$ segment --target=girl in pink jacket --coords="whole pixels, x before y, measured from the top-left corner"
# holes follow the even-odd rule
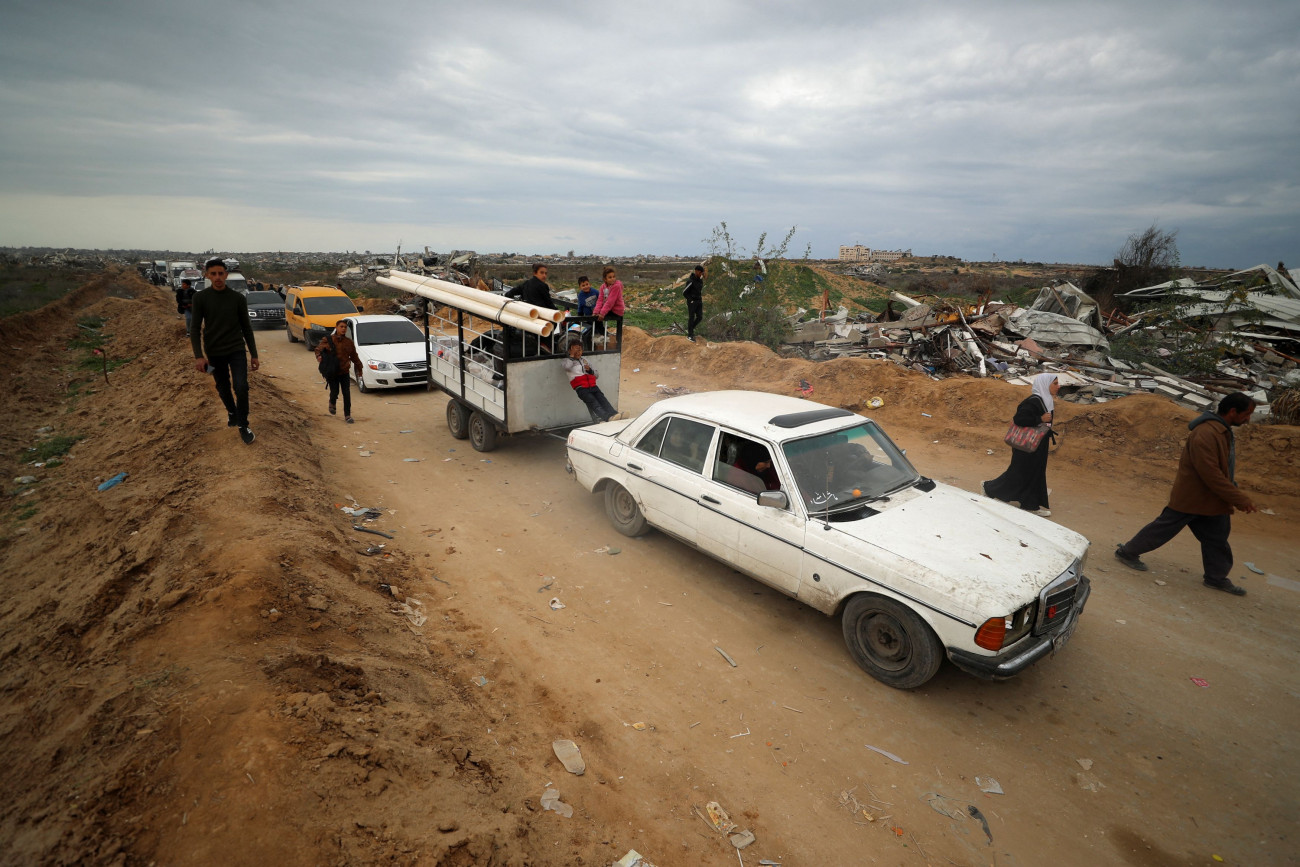
[[[617,279],[614,267],[607,266],[602,270],[603,284],[600,289],[594,312],[597,319],[603,321],[606,316],[613,316],[621,322],[625,309],[623,298],[623,284]]]

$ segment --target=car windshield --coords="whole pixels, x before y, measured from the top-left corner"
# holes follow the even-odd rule
[[[248,293],[247,298],[247,302],[250,306],[255,305],[274,305],[278,306],[283,304],[283,300],[278,293],[271,291],[253,291]]]
[[[355,314],[357,311],[351,299],[345,296],[320,296],[318,297],[308,297],[303,299],[307,315]]]
[[[874,423],[866,422],[847,429],[788,442],[783,445],[784,453],[804,502],[814,511],[834,511],[876,500],[916,483],[921,478],[902,453]]]
[[[407,320],[395,321],[359,322],[356,327],[357,343],[361,345],[377,345],[411,343],[423,343],[424,335],[417,326]]]

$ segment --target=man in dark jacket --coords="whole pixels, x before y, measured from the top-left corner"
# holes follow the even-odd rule
[[[177,306],[178,313],[182,314],[186,321],[187,337],[190,336],[192,324],[192,313],[193,299],[196,293],[193,288],[190,280],[186,279],[182,281],[181,288],[176,292]]]
[[[347,336],[347,323],[343,320],[338,320],[334,331],[316,344],[315,353],[322,374],[326,380],[329,390],[329,413],[332,415],[337,413],[336,405],[340,390],[343,397],[345,422],[352,425],[350,389],[350,367],[355,369],[358,378],[363,375],[362,363],[356,351],[354,342]]]
[[[212,373],[218,393],[228,412],[228,426],[237,427],[244,443],[251,444],[255,437],[249,426],[248,372],[249,364],[244,351],[246,345],[251,359],[251,371],[259,370],[259,361],[245,296],[227,287],[226,280],[228,271],[222,259],[214,257],[205,263],[205,275],[212,286],[193,295],[190,336],[197,371]]]
[[[1157,518],[1142,529],[1129,541],[1117,546],[1115,557],[1129,567],[1144,572],[1148,568],[1139,556],[1164,544],[1188,526],[1201,544],[1205,586],[1239,596],[1247,594],[1245,589],[1231,582],[1229,573],[1234,562],[1229,544],[1230,516],[1235,509],[1250,514],[1259,510],[1235,484],[1235,443],[1232,427],[1248,423],[1256,404],[1245,394],[1238,392],[1222,398],[1216,413],[1205,412],[1189,423],[1190,432],[1181,456],[1168,505]]]
[[[695,342],[695,329],[703,319],[702,296],[704,269],[702,265],[696,265],[682,294],[686,301],[688,317],[687,328],[687,336],[690,341]]]
[[[506,292],[505,297],[519,300],[538,307],[552,310],[557,309],[551,298],[550,289],[547,279],[547,266],[543,264],[533,264],[533,276],[521,284]]]

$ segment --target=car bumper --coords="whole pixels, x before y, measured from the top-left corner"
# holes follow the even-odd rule
[[[1090,594],[1090,581],[1084,576],[1079,577],[1079,586],[1069,618],[1057,628],[1003,653],[991,656],[980,655],[960,648],[947,648],[949,659],[954,665],[970,674],[987,679],[998,680],[1007,679],[1014,676],[1046,656],[1052,655],[1068,641],[1077,627],[1078,621]]]

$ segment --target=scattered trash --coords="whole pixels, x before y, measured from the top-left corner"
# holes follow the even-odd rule
[[[1252,572],[1256,574],[1263,575],[1267,573],[1263,570],[1259,569],[1253,562],[1245,562],[1244,565]]]
[[[382,511],[377,508],[359,506],[355,507],[341,507],[340,510],[353,517],[363,517],[369,519],[374,519],[382,517]]]
[[[922,412],[921,415],[924,417],[928,418],[932,418],[933,417],[931,414]]]
[[[719,833],[728,834],[735,830],[738,826],[731,821],[726,811],[715,800],[706,804],[704,809],[706,816],[706,821]]]
[[[373,452],[369,450],[361,450],[357,453],[362,457],[367,457],[372,456]]]
[[[594,550],[594,553],[603,554],[607,554],[612,556],[621,553],[621,549],[610,546],[602,546],[602,547]]]
[[[967,816],[967,807],[964,802],[933,792],[927,792],[919,798],[924,801],[936,812],[954,820],[964,820]]]
[[[1091,770],[1094,764],[1091,759],[1084,758],[1076,759],[1077,764],[1085,770]]]
[[[631,849],[621,858],[612,865],[612,867],[656,867],[635,850]]]
[[[407,618],[413,628],[420,628],[427,621],[427,617],[421,612],[412,607],[411,603],[419,604],[417,601],[409,599],[407,601],[394,608],[395,613],[399,613]],[[478,684],[481,686],[485,685],[487,681],[483,678],[483,682]]]
[[[34,476],[22,476],[14,478],[14,483],[22,485],[27,485],[35,483],[38,479]],[[104,490],[103,485],[99,489]]]
[[[354,524],[352,528],[355,531],[363,532],[380,536],[388,539],[392,539],[395,537],[388,533],[381,531],[364,527]]]
[[[549,810],[555,812],[565,818],[571,818],[573,814],[573,808],[560,800],[560,794],[557,790],[548,787],[542,795],[540,801],[541,805],[544,810]]]
[[[405,462],[420,462],[421,459],[413,458],[407,458],[402,460]]]
[[[883,749],[868,744],[863,745],[868,749],[878,753],[896,762],[907,766],[910,763],[892,753]]]
[[[989,777],[982,778],[976,775],[975,780],[976,784],[982,792],[993,794],[1005,794],[1002,788],[996,779]]]
[[[553,597],[549,603],[549,607],[553,610],[560,610],[568,607],[560,601],[558,597]]]
[[[537,591],[539,593],[546,592],[544,591],[549,590],[556,580],[554,576],[552,576],[548,579],[548,583],[545,584],[539,587]]]
[[[748,830],[744,830],[730,835],[729,840],[734,847],[738,850],[743,849],[755,842],[756,838],[753,832]]]
[[[552,742],[553,751],[567,771],[575,775],[583,775],[587,769],[579,748],[573,740],[559,739]]]
[[[1209,684],[1207,680],[1197,677],[1190,677],[1191,682],[1192,682],[1199,687],[1204,688],[1208,688]]]
[[[128,472],[122,472],[105,481],[98,486],[97,490],[101,492],[109,489],[119,484],[128,477]]]
[[[734,739],[751,735],[751,731],[748,726],[745,731],[731,736],[730,735],[730,739]]]
[[[632,372],[635,373],[639,373],[641,369],[638,367],[636,368],[634,368]]]
[[[883,399],[879,397],[872,397],[866,402],[866,406],[873,409],[883,407],[884,403]]]
[[[970,816],[974,818],[981,824],[988,841],[988,845],[992,844],[993,838],[987,821],[978,808],[970,804],[967,808]]]
[[[472,682],[481,687],[485,686],[490,682],[487,678],[481,675],[474,678],[472,678]]]
[[[734,659],[721,648],[716,646],[715,649],[733,668],[738,666]]]
[[[645,731],[649,726],[644,722],[636,722],[629,725],[636,731]]]
[[[1168,583],[1162,580],[1157,579],[1153,582],[1159,586],[1166,586],[1167,584]]]

